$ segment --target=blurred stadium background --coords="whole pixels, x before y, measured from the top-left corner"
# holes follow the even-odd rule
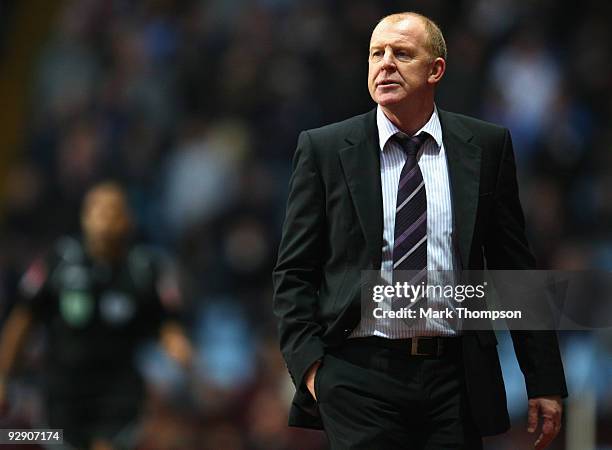
[[[173,253],[178,262],[190,320],[187,324],[198,350],[195,376],[183,373],[153,347],[143,349],[141,363],[151,388],[138,449],[320,450],[327,448],[322,433],[288,429],[285,424],[291,386],[278,350],[271,308],[271,271],[279,238],[291,161],[298,131],[364,112],[373,106],[366,88],[368,40],[375,21],[392,11],[415,10],[434,18],[443,28],[449,47],[448,69],[437,98],[438,106],[503,124],[512,130],[519,165],[522,195],[532,243],[543,267],[559,269],[612,268],[612,3],[604,1],[502,0],[423,1],[171,0],[1,0],[0,15],[0,323],[12,306],[17,282],[31,260],[62,234],[78,232],[78,209],[84,191],[94,182],[111,176],[125,184],[138,216],[138,239],[155,244]],[[581,450],[612,448],[612,338],[610,333],[561,333],[570,393],[564,430],[553,449]],[[488,448],[497,450],[527,448],[534,438],[524,431],[526,402],[523,384],[509,341],[502,336],[500,345],[514,427],[510,433],[487,441]],[[45,376],[40,367],[41,340],[34,341],[11,388],[17,416],[34,426],[42,413],[36,381]]]

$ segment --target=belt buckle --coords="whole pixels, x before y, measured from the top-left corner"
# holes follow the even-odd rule
[[[418,344],[422,338],[418,337],[414,337],[411,341],[411,353],[410,351],[411,356],[431,356],[427,353],[420,353],[418,350]]]
[[[410,352],[411,356],[441,356],[443,349],[443,345],[442,340],[435,337],[415,337],[411,339],[411,350]],[[422,353],[418,351],[418,345],[421,340],[435,340],[436,344],[435,351],[427,353]]]

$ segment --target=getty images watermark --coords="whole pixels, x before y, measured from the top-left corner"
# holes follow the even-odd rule
[[[377,271],[363,271],[361,286],[361,311],[362,319],[381,323],[387,326],[395,320],[401,320],[409,325],[422,326],[424,322],[465,330],[509,329],[514,330],[587,330],[612,328],[612,272],[604,271],[501,270],[481,271],[396,271],[392,273]]]
[[[435,285],[422,282],[418,284],[412,284],[406,281],[398,281],[393,284],[376,284],[372,286],[372,300],[376,305],[372,310],[372,318],[377,319],[486,319],[492,320],[507,319],[522,319],[522,310],[504,310],[472,309],[455,305],[451,302],[461,303],[467,300],[480,299],[485,299],[488,282],[484,281],[480,284],[457,284],[453,285],[447,284],[439,284]],[[406,304],[404,306],[385,308],[391,302]],[[436,299],[436,306],[427,305],[427,300]],[[448,303],[448,306],[440,307],[442,303]],[[415,304],[419,302],[420,306]]]

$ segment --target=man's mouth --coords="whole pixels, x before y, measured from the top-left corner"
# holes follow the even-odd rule
[[[392,80],[383,80],[379,82],[378,81],[377,86],[387,86],[394,85],[398,85],[400,84],[396,81]]]

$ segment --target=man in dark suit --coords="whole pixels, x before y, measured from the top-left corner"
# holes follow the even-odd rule
[[[413,12],[387,16],[375,27],[370,41],[368,87],[377,108],[365,114],[301,134],[295,154],[282,239],[274,274],[274,311],[279,319],[280,346],[297,390],[289,418],[290,425],[325,429],[333,449],[482,449],[482,436],[498,434],[510,427],[494,331],[468,331],[455,328],[450,321],[430,321],[412,326],[403,321],[373,320],[361,315],[362,270],[377,270],[385,280],[395,270],[411,270],[421,274],[431,270],[534,269],[536,263],[525,236],[523,215],[519,199],[513,150],[508,129],[436,108],[433,91],[445,72],[446,46],[440,29],[429,19]],[[512,338],[519,363],[525,377],[528,396],[528,430],[533,433],[542,417],[542,429],[535,448],[545,448],[559,432],[561,420],[561,398],[568,395],[555,332],[512,331]]]

